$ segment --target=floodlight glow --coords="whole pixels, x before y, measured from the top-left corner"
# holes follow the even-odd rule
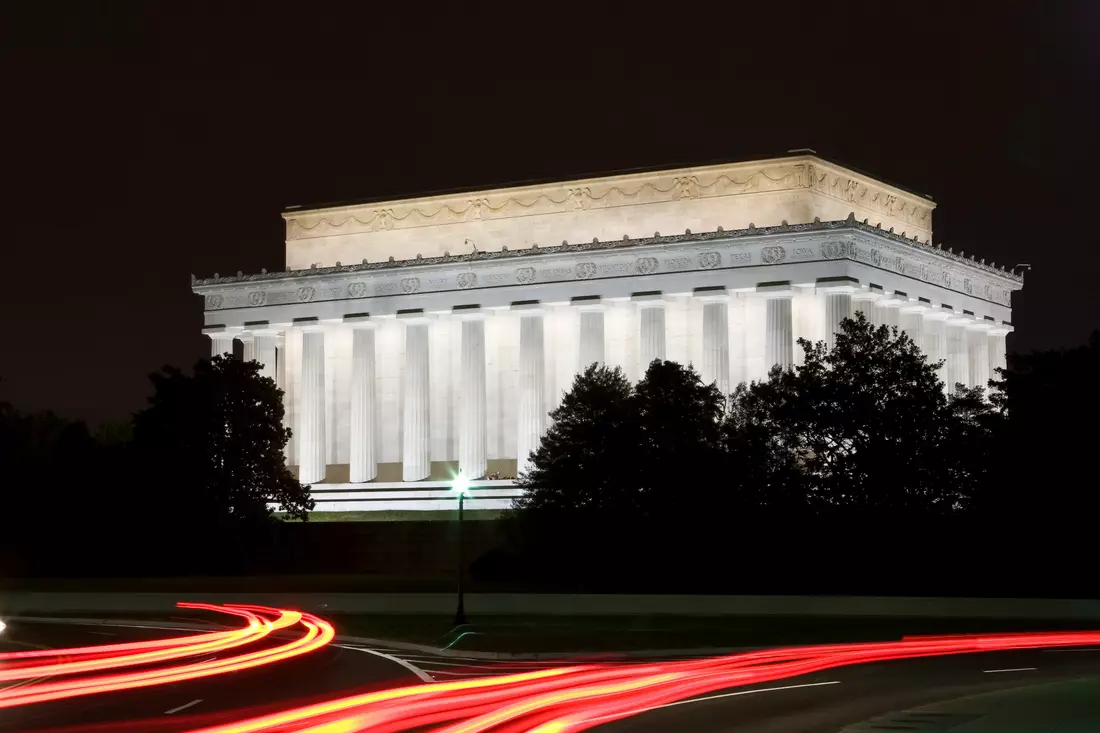
[[[470,490],[470,481],[460,472],[453,480],[451,486],[451,490],[460,495],[466,495]]]

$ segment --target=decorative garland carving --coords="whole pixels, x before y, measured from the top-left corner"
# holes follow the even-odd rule
[[[712,251],[708,252],[700,253],[698,257],[699,267],[703,269],[713,269],[719,267],[722,261],[721,253]]]
[[[765,246],[761,251],[761,259],[766,264],[777,264],[783,262],[786,258],[786,251],[784,247],[777,245]]]
[[[540,187],[489,192],[473,200],[459,195],[392,203],[385,208],[311,212],[306,211],[287,217],[287,235],[289,239],[330,234],[334,230],[377,231],[487,219],[499,219],[534,213],[553,213],[771,191],[808,189],[930,231],[931,207],[915,196],[902,198],[875,181],[856,178],[843,169],[806,162],[778,162],[719,166],[696,174],[676,176],[674,171],[642,174],[631,177],[592,181],[581,187],[567,182]]]

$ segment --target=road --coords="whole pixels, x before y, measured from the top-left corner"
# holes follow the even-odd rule
[[[350,690],[372,689],[422,683],[416,674],[395,660],[341,645],[329,645],[312,653],[257,668],[198,680],[11,708],[0,711],[0,731],[82,730],[121,731],[123,720],[131,723],[126,729],[136,731],[185,731],[230,720],[346,694]],[[0,640],[0,651],[19,651],[35,648],[64,648],[147,640],[196,632],[134,627],[43,624],[11,621]]]
[[[840,667],[762,684],[716,690],[640,712],[622,720],[590,720],[602,730],[626,733],[677,731],[752,731],[756,733],[835,733],[839,731],[944,731],[946,718],[899,712],[929,703],[985,692],[1091,676],[1100,681],[1100,645],[1060,649],[1031,649],[898,660]],[[504,675],[547,668],[547,662],[498,663],[382,648],[363,649],[351,644],[333,644],[308,654],[257,668],[204,679],[4,709],[0,715],[0,731],[104,732],[125,731],[182,732],[372,690]],[[16,621],[0,637],[0,651],[84,646],[161,638],[176,633],[159,628],[24,623]]]
[[[774,683],[720,692],[609,723],[599,729],[611,733],[659,733],[681,731],[776,733],[833,733],[856,730],[879,733],[903,731],[930,733],[949,730],[948,721],[908,717],[904,712],[915,707],[976,694],[1083,677],[1094,677],[1100,691],[1100,647],[1089,651],[1077,650],[1000,652],[884,662],[842,668]]]

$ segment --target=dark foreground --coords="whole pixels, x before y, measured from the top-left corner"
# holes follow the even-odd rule
[[[966,731],[983,731],[984,705],[962,701],[948,712],[911,710],[917,707],[983,693],[1023,688],[1040,691],[1045,683],[1089,679],[1100,698],[1100,648],[999,652],[886,662],[842,668],[768,684],[721,691],[641,713],[600,727],[610,731],[750,731],[754,733],[910,730],[936,731],[967,723]],[[500,663],[386,649],[366,651],[353,645],[334,644],[311,654],[259,668],[201,680],[5,709],[0,716],[0,731],[165,731],[186,731],[367,690],[491,675],[550,666],[548,662]],[[13,622],[0,638],[0,650],[11,651],[39,647],[68,647],[157,638],[179,632],[134,627],[63,625]],[[1081,730],[1100,729],[1100,721],[1086,722]],[[1052,709],[1038,715],[1055,718],[1059,711]],[[1034,708],[1048,703],[1024,703]]]

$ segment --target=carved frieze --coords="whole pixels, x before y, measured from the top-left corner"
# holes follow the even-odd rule
[[[761,251],[761,260],[766,264],[777,264],[783,262],[786,258],[786,251],[783,246],[775,245],[770,246],[765,246]]]
[[[206,311],[263,307],[369,297],[461,290],[481,286],[504,286],[709,270],[764,264],[800,263],[847,258],[1007,306],[1020,278],[1006,272],[851,221],[721,232],[712,232],[607,242],[597,241],[526,250],[471,253],[467,255],[376,263],[193,281],[195,291],[203,296]],[[520,268],[505,260],[523,260]]]
[[[326,210],[292,212],[286,215],[288,240],[357,232],[372,232],[487,220],[499,220],[539,214],[569,213],[594,209],[645,205],[769,192],[808,191],[839,200],[866,214],[877,214],[930,233],[932,205],[919,197],[908,195],[879,182],[811,157],[781,161],[759,161],[727,164],[683,171],[659,171],[604,178],[480,192],[475,198],[460,194],[440,196]]]

